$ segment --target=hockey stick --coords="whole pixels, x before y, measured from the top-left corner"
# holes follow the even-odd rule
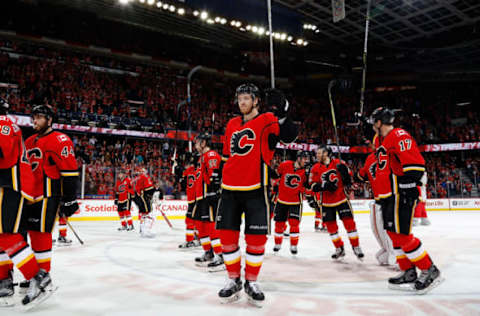
[[[339,143],[337,127],[333,101],[331,91],[333,87],[337,82],[336,80],[331,80],[328,85],[328,93],[331,111],[333,125],[334,129],[335,139],[337,146],[337,150],[339,157],[340,161],[341,160],[341,156]]]
[[[85,244],[84,243],[80,238],[70,223],[69,224],[68,218],[64,217],[64,218],[66,221],[66,222],[70,229],[74,234],[76,238],[77,238],[81,245]]]

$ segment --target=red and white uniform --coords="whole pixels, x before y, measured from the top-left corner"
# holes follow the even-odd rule
[[[183,173],[183,177],[185,177],[186,183],[186,187],[187,201],[189,204],[195,202],[195,197],[196,199],[195,192],[195,183],[196,179],[195,174],[195,167],[191,166],[186,169],[185,169]]]
[[[205,185],[203,179],[203,175],[201,166],[198,166],[195,170],[195,198],[197,201],[202,199],[205,197],[204,194],[206,191]]]
[[[268,185],[269,178],[268,173],[268,167],[274,155],[274,150],[270,149],[268,141],[270,135],[274,135],[278,136],[280,131],[278,120],[271,112],[260,114],[244,124],[242,116],[235,117],[228,122],[225,133],[223,151],[223,158],[226,162],[223,168],[222,179],[222,188],[227,190],[238,191],[246,191],[255,190]]]
[[[325,182],[330,182],[334,183],[337,187],[335,191],[324,191],[322,198],[322,205],[329,207],[337,206],[347,201],[347,199],[344,188],[342,180],[340,175],[336,168],[337,164],[344,163],[338,159],[332,159],[328,165],[321,165],[320,169],[317,175],[320,174],[320,178],[313,176],[312,181],[320,183]]]
[[[298,205],[302,203],[302,194],[305,193],[305,189],[304,185],[306,181],[306,173],[304,168],[295,169],[295,161],[285,161],[279,165],[277,172],[280,175],[279,190],[277,202],[288,205]]]
[[[133,189],[132,183],[129,177],[125,177],[124,179],[117,183],[115,191],[116,191],[117,197],[119,203],[123,203],[125,202],[134,194]]]
[[[367,158],[363,167],[359,170],[358,174],[364,181],[369,180],[375,200],[379,201],[378,200],[386,198],[392,195],[390,174],[391,175],[390,169],[388,166],[388,160],[381,161],[382,168],[380,169],[378,160],[375,153],[371,153]]]
[[[154,186],[152,181],[148,175],[142,173],[134,179],[133,184],[134,192],[138,195],[140,195],[149,190],[154,189]]]
[[[207,196],[216,194],[211,187],[211,180],[214,173],[218,174],[221,162],[221,156],[217,152],[213,150],[209,150],[201,156],[201,165],[203,181],[205,185],[204,187],[205,189],[204,193],[206,197]]]
[[[35,196],[52,197],[52,196],[75,195],[75,192],[65,192],[65,187],[62,188],[61,177],[76,177],[80,174],[77,169],[77,164],[71,139],[65,134],[56,131],[52,131],[42,136],[35,134],[28,138],[25,143],[28,155],[32,168],[35,186]]]

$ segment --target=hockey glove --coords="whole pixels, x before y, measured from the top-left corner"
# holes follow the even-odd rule
[[[312,209],[316,209],[317,207],[317,206],[313,197],[312,196],[308,196],[307,199],[309,205]]]
[[[404,177],[398,177],[398,188],[399,194],[401,198],[407,198],[411,200],[417,200],[419,196],[419,191],[417,187],[417,183],[408,177],[402,176]]]
[[[76,200],[72,200],[72,201],[65,202],[61,202],[60,206],[59,215],[62,217],[69,217],[73,215],[79,208],[79,206]]]
[[[282,124],[287,115],[289,108],[289,103],[282,91],[277,89],[267,89],[265,92],[265,101],[267,108],[273,112],[278,119],[280,124]]]
[[[114,205],[117,205],[118,207],[118,202],[119,204],[118,199],[115,199],[114,201]]]

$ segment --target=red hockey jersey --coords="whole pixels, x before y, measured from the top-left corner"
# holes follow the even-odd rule
[[[390,177],[391,173],[390,169],[388,166],[388,160],[381,160],[382,168],[379,168],[379,161],[377,158],[375,153],[371,153],[367,158],[363,167],[359,170],[358,174],[361,179],[365,181],[369,181],[370,183],[375,200],[379,200],[391,196],[392,192],[391,187],[391,181]]]
[[[122,180],[117,182],[117,184],[115,190],[117,196],[118,202],[122,203],[126,201],[134,194],[133,189],[132,183],[129,177],[126,177]]]
[[[2,115],[0,118],[0,187],[7,187],[21,193],[24,197],[30,201],[38,200],[42,197],[36,195],[35,185],[31,166],[28,159],[27,154],[23,140],[21,129],[6,116]]]
[[[309,188],[306,192],[307,195],[312,195],[316,200],[317,201],[321,201],[322,199],[322,192],[314,192],[310,189],[312,184],[314,183],[313,179],[321,179],[321,169],[323,165],[321,163],[317,162],[311,168],[309,174],[308,185],[309,183]]]
[[[194,202],[196,197],[195,194],[196,194],[195,189],[195,167],[191,166],[186,169],[185,169],[183,173],[183,177],[185,178],[186,184],[187,203],[192,203]]]
[[[335,191],[323,191],[322,198],[322,205],[329,207],[336,206],[347,201],[347,199],[341,177],[339,173],[336,168],[337,164],[342,163],[339,159],[331,159],[331,160],[328,166],[321,164],[320,171],[315,174],[312,179],[312,182],[316,182],[321,184],[323,182],[330,182],[334,183],[337,187]],[[320,177],[317,176],[320,175]]]
[[[292,205],[297,205],[302,203],[302,195],[305,191],[304,185],[306,181],[306,174],[304,168],[296,169],[293,161],[283,161],[279,166],[277,171],[281,178],[279,184],[278,202],[283,204]]]
[[[72,141],[68,136],[60,132],[52,131],[44,135],[35,134],[28,138],[25,143],[29,160],[31,164],[34,177],[35,189],[35,195],[46,197],[68,195],[75,195],[75,192],[65,192],[62,188],[62,183],[61,178],[70,177],[78,177],[79,174]]]
[[[279,136],[280,129],[278,120],[272,113],[259,114],[248,122],[244,122],[242,116],[238,116],[230,120],[227,125],[225,133],[222,159],[226,160],[222,174],[222,188],[229,190],[235,190],[246,191],[258,189],[264,186],[268,186],[269,177],[268,174],[268,165],[270,164],[275,151],[269,148],[269,139],[273,136]]]
[[[152,181],[148,175],[142,173],[134,179],[133,184],[133,188],[135,193],[139,195],[143,194],[145,190],[146,191],[149,190],[154,189],[154,186]]]
[[[391,170],[395,176],[403,176],[405,172],[412,171],[418,171],[425,172],[425,161],[419,150],[415,141],[408,132],[400,128],[395,128],[388,133],[377,151],[384,151],[381,153],[387,155]]]
[[[221,156],[217,152],[213,150],[209,150],[207,153],[202,154],[200,162],[201,164],[203,181],[206,184],[204,193],[207,195],[212,191],[210,186],[211,182],[212,175],[216,173],[218,174],[221,162]]]

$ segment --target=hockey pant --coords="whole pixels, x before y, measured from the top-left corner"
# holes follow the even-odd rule
[[[384,224],[382,214],[381,206],[373,202],[369,203],[370,211],[370,219],[372,232],[376,239],[381,249],[375,254],[376,258],[380,265],[395,265],[396,260],[391,239],[384,228]]]

